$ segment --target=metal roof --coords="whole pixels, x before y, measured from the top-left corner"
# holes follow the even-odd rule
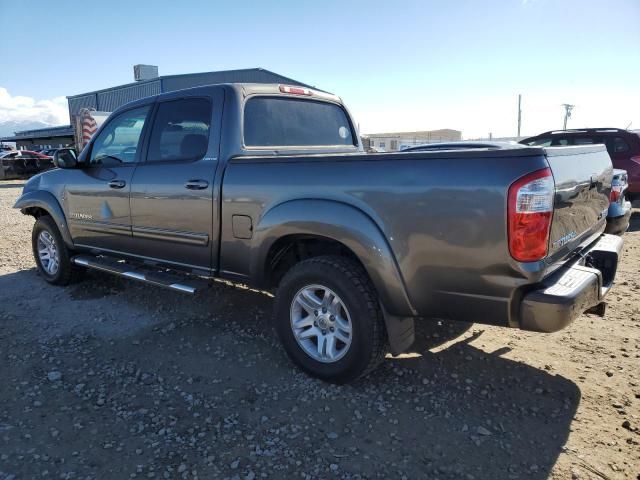
[[[67,97],[69,109],[70,118],[82,108],[91,108],[101,111],[112,111],[125,104],[138,99],[163,93],[192,87],[224,83],[285,83],[310,88],[314,87],[282,75],[260,68],[230,70],[160,76],[153,79],[126,84]]]
[[[265,83],[265,77],[269,77],[270,83],[280,83],[284,82],[309,88],[316,88],[293,79],[262,68],[250,68],[248,69],[241,69],[193,73],[169,75],[160,76],[154,79],[130,83],[75,95],[67,96],[66,99],[73,99],[99,93],[104,93],[144,84],[167,80],[172,80],[176,83],[183,81],[191,86],[196,86],[221,83]],[[201,76],[208,83],[200,83],[188,82],[189,78],[196,78]],[[255,77],[262,77],[262,81],[255,81]],[[244,77],[247,79],[234,79]],[[230,81],[226,78],[234,78]]]
[[[2,137],[1,136],[0,141],[9,141],[13,142],[26,139],[37,138],[65,137],[75,135],[71,125],[64,125],[66,126],[50,127],[39,129],[20,131],[14,132],[14,136]]]
[[[140,81],[75,95],[67,96],[70,120],[83,108],[88,108],[108,112],[114,111],[119,107],[135,100],[167,92],[200,86],[224,83],[283,83],[310,88],[316,88],[309,85],[262,68],[250,68],[233,70],[193,73],[161,76],[145,81]],[[15,136],[0,139],[6,141],[16,141],[21,139],[57,136],[73,136],[73,128],[69,126],[15,132]]]

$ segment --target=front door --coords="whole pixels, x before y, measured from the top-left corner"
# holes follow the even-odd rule
[[[133,252],[148,259],[167,262],[183,268],[209,271],[212,267],[212,251],[217,245],[218,238],[217,223],[217,209],[212,208],[217,201],[214,185],[214,180],[218,163],[218,138],[221,109],[214,106],[219,104],[214,97],[195,97],[181,98],[177,96],[158,102],[148,144],[146,160],[137,167],[132,180],[131,203],[132,230],[134,243]]]
[[[80,246],[118,252],[128,252],[131,246],[132,237],[129,198],[133,173],[139,157],[143,129],[151,108],[150,104],[125,111],[110,119],[92,143],[84,164],[80,168],[65,170],[66,185],[63,194],[63,206],[65,210],[74,244]]]

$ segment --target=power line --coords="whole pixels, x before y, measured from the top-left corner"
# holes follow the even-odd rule
[[[518,119],[517,128],[517,137],[519,138],[521,134],[521,99],[522,95],[520,93],[518,96],[518,114],[517,121]]]

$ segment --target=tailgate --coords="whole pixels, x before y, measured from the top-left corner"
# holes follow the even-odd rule
[[[573,246],[590,235],[604,230],[609,203],[609,196],[613,174],[612,164],[604,145],[560,147],[545,148],[545,152],[554,177],[555,187],[554,211],[549,242],[549,256],[560,256],[573,250]]]

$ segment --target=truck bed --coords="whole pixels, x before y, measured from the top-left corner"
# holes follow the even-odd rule
[[[507,326],[516,321],[511,310],[512,296],[518,287],[540,281],[563,263],[580,242],[590,235],[599,235],[605,224],[596,218],[610,178],[608,158],[598,146],[571,150],[571,158],[568,149],[552,149],[552,170],[559,180],[557,194],[558,207],[553,221],[551,243],[563,236],[566,229],[578,232],[562,246],[551,250],[552,256],[546,261],[524,264],[515,261],[509,255],[506,226],[506,199],[508,186],[524,174],[550,166],[549,155],[542,147],[509,148],[378,154],[245,156],[232,158],[225,172],[222,205],[222,225],[232,225],[234,215],[246,215],[255,219],[254,239],[234,238],[232,229],[223,227],[220,257],[221,274],[248,280],[254,275],[252,260],[261,241],[260,226],[269,213],[290,202],[297,202],[301,209],[308,208],[302,203],[316,199],[348,206],[364,213],[387,240],[399,269],[413,312],[396,312],[428,317],[460,319]],[[566,197],[567,191],[581,192],[595,167],[599,168],[599,194],[587,193],[578,199]],[[571,177],[567,172],[581,160],[589,174]],[[559,161],[570,157],[566,169]]]

